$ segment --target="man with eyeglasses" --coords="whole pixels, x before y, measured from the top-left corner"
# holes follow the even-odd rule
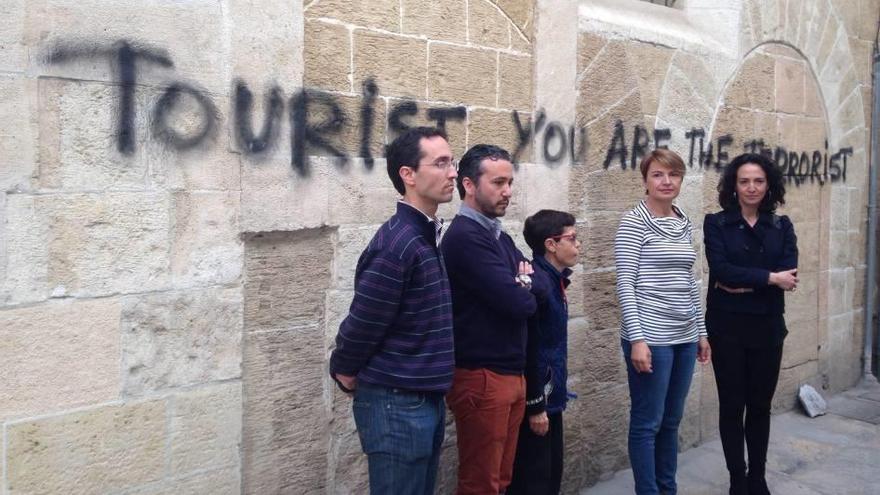
[[[503,493],[510,484],[519,429],[524,414],[526,390],[523,375],[526,363],[527,320],[536,311],[538,300],[543,300],[549,292],[550,282],[540,273],[534,275],[531,265],[503,230],[499,218],[505,215],[512,195],[513,167],[508,152],[496,146],[481,144],[471,148],[461,159],[457,184],[463,203],[459,212],[452,222],[441,246],[453,292],[456,373],[447,400],[455,418],[459,458],[457,495]]]
[[[433,494],[445,426],[445,394],[452,384],[454,365],[451,290],[438,244],[442,223],[435,217],[439,204],[451,201],[458,170],[445,134],[436,128],[418,127],[406,131],[394,140],[386,149],[387,170],[394,187],[402,196],[394,215],[381,226],[359,259],[355,275],[355,292],[349,313],[340,326],[330,361],[330,374],[343,391],[353,396],[353,413],[362,447],[368,458],[370,491],[374,494]]]

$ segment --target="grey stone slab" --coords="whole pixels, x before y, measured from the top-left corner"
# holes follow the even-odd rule
[[[880,424],[880,402],[851,398],[835,398],[829,405],[829,411],[833,414],[874,424]]]

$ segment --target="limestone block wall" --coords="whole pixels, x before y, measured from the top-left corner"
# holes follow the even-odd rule
[[[444,126],[457,155],[478,142],[498,143],[517,154],[515,196],[503,224],[519,240],[524,217],[546,206],[575,212],[586,246],[570,294],[570,389],[579,395],[567,413],[566,491],[572,492],[627,464],[625,444],[627,392],[617,333],[619,323],[611,245],[620,215],[643,196],[637,158],[655,146],[670,146],[690,164],[680,204],[699,227],[704,212],[714,211],[718,168],[743,149],[767,150],[783,167],[790,188],[785,212],[794,219],[801,246],[801,290],[788,297],[790,331],[776,407],[790,409],[798,384],[811,383],[831,393],[849,386],[860,376],[865,266],[864,236],[870,104],[870,48],[880,12],[879,0],[677,0],[672,7],[635,0],[269,0],[249,1],[7,0],[0,7],[0,330],[0,493],[364,493],[367,470],[346,399],[326,375],[326,362],[352,297],[355,260],[397,199],[384,170],[383,146],[409,125]],[[684,449],[714,437],[717,408],[711,369],[697,369],[681,436]],[[451,494],[455,481],[455,430],[449,420],[438,491]],[[458,208],[457,198],[439,212],[449,220]],[[695,273],[706,280],[702,256]]]

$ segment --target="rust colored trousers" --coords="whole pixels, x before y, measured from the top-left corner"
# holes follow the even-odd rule
[[[511,481],[516,448],[520,424],[523,418],[525,405],[525,382],[522,375],[502,375],[484,368],[471,370],[456,367],[452,387],[447,396],[447,402],[455,418],[459,459],[457,495],[496,495],[505,490]]]

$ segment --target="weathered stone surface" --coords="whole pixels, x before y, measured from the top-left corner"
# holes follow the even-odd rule
[[[641,101],[637,90],[633,90],[621,101],[597,119],[588,123],[587,118],[589,111],[585,106],[584,100],[590,96],[580,93],[578,102],[577,121],[577,127],[587,126],[588,148],[585,155],[585,167],[580,167],[572,174],[573,178],[596,171],[603,170],[617,171],[638,167],[638,159],[632,160],[632,148],[635,125],[643,125],[644,119],[641,109]],[[622,127],[623,139],[615,141],[618,123]],[[573,184],[570,190],[570,194],[578,190]]]
[[[146,189],[150,161],[165,154],[152,146],[145,152],[149,135],[149,115],[144,106],[149,99],[157,97],[154,91],[141,91],[138,96],[133,125],[136,154],[127,157],[118,151],[114,133],[119,102],[118,89],[108,84],[41,77],[38,81],[39,163],[39,185],[46,189],[84,190],[109,189]]]
[[[616,291],[616,275],[614,271],[607,270],[605,271],[591,271],[589,276],[587,277],[583,303],[585,308],[585,312],[592,324],[593,328],[600,329],[612,328],[619,329],[620,313]],[[599,250],[607,252],[603,248]]]
[[[468,17],[470,21],[468,28],[468,41],[473,44],[489,47],[500,48],[506,48],[510,46],[511,32],[510,21],[498,8],[490,2],[485,0],[468,1]]]
[[[115,399],[119,393],[119,339],[118,334],[120,309],[118,300],[101,299],[81,302],[64,301],[46,303],[36,306],[0,311],[0,380],[4,385],[0,394],[0,419],[48,413],[67,408]]]
[[[803,63],[799,61],[790,60],[785,58],[776,58],[775,63],[775,110],[780,112],[791,113],[803,113],[805,102],[804,94],[805,86],[805,67]]]
[[[383,138],[386,125],[386,117],[380,101],[369,103],[361,97],[331,95],[315,92],[309,108],[308,120],[310,125],[319,125],[323,122],[328,122],[335,118],[331,113],[329,105],[323,104],[321,100],[325,98],[334,102],[342,112],[343,119],[341,128],[337,132],[329,133],[325,136],[327,143],[349,157],[360,157],[366,154],[362,148],[362,141],[366,141],[366,151],[371,157],[378,158],[384,156]],[[331,156],[326,148],[310,145],[306,149],[306,155],[323,156]],[[370,121],[361,121],[362,108],[366,105],[372,105],[373,113]],[[353,161],[343,162],[337,161],[335,166],[341,171],[346,171],[357,162]],[[358,81],[358,85],[365,84],[365,81]],[[380,92],[384,89],[379,87]]]
[[[49,226],[48,250],[49,254],[48,279],[53,291],[80,296],[94,296],[155,290],[167,287],[169,268],[169,211],[167,195],[159,193],[106,193],[40,196],[37,203],[39,212],[44,215]]]
[[[828,20],[825,26],[817,48],[815,62],[814,66],[821,79],[824,71],[825,65],[828,60],[834,46],[840,39],[842,44],[846,37],[845,31],[835,16],[828,16]]]
[[[565,445],[564,490],[568,491],[595,483],[602,473],[608,473],[628,467],[627,456],[627,441],[629,400],[628,387],[625,383],[604,388],[592,394],[579,396],[577,400],[570,401],[565,414],[565,420],[567,425],[581,425],[577,428],[567,428]]]
[[[304,26],[304,72],[303,77],[304,83],[307,87],[343,91],[351,91],[353,82],[349,79],[351,71],[351,35],[347,27],[314,20],[306,20]]]
[[[323,334],[319,327],[298,331],[271,331],[248,333],[245,338],[243,392],[244,398],[242,453],[243,461],[243,494],[282,493],[296,492],[304,487],[316,491],[323,491],[326,484],[328,433],[328,424],[322,391],[325,372]]]
[[[305,15],[309,17],[323,17],[336,19],[352,25],[383,29],[393,32],[400,32],[400,0],[322,0],[318,2],[313,2],[305,9]]]
[[[852,387],[860,376],[860,367],[851,365],[859,360],[860,352],[854,350],[855,341],[853,327],[853,313],[848,313],[840,315],[828,317],[828,330],[827,353],[834,358],[828,359],[828,379],[830,390],[836,392]]]
[[[533,24],[534,1],[530,0],[491,0],[496,4],[527,37],[533,36]]]
[[[287,329],[302,326],[314,327],[324,311],[325,290],[330,286],[333,250],[328,247],[332,245],[332,229],[321,228],[287,232],[266,233],[255,235],[246,240],[245,255],[244,319],[246,332]]]
[[[121,323],[122,337],[122,365],[124,376],[124,392],[129,395],[140,395],[148,392],[241,377],[242,298],[240,289],[225,289],[213,288],[128,297],[123,300]]]
[[[568,331],[569,345],[569,389],[580,397],[589,396],[611,386],[626,382],[626,370],[621,351],[619,333],[619,323],[599,320],[588,315],[584,318],[570,319]]]
[[[792,322],[786,322],[789,333],[785,341],[782,365],[783,368],[790,368],[811,361],[816,361],[818,358],[818,319],[815,317],[806,321]]]
[[[498,106],[502,108],[516,109],[522,111],[529,111],[532,107],[532,58],[505,54],[499,54],[499,85]]]
[[[0,70],[17,71],[23,70],[26,64],[26,50],[23,44],[23,29],[25,25],[25,0],[9,0],[0,7]]]
[[[425,94],[426,82],[424,70],[413,68],[413,61],[425,60],[427,48],[426,41],[411,38],[381,34],[369,31],[355,30],[353,39],[354,73],[354,81],[364,81],[371,77],[375,79],[378,86],[384,95],[423,98]]]
[[[677,68],[671,68],[668,75],[658,110],[659,114],[663,116],[664,120],[679,128],[709,128],[712,120],[712,109],[690,84],[686,75]]]
[[[518,171],[516,187],[524,194],[525,214],[532,214],[541,209],[554,209],[564,211],[568,211],[568,197],[567,193],[569,172],[570,168],[564,165],[560,166],[555,166],[544,164],[530,164],[526,163],[521,165]]]
[[[395,198],[399,197],[387,174],[387,166],[384,160],[376,160],[371,171],[364,165],[363,160],[356,160],[343,172],[329,175],[327,194],[329,198],[327,223],[331,225],[380,224],[389,218],[396,210]]]
[[[172,396],[170,408],[169,438],[170,448],[170,463],[172,476],[179,476],[189,472],[223,466],[237,466],[239,462],[239,445],[241,441],[242,395],[242,383],[237,381],[179,393]]]
[[[578,120],[585,124],[590,122],[598,117],[604,112],[616,106],[633,91],[638,89],[638,81],[634,75],[629,63],[626,50],[627,44],[617,41],[610,41],[593,61],[588,72],[584,75],[579,83]]]
[[[772,408],[773,412],[779,412],[788,410],[794,407],[797,401],[797,391],[801,384],[808,384],[812,385],[818,389],[821,385],[817,361],[809,361],[802,364],[789,368],[785,368],[781,369],[776,391],[772,403]]]
[[[35,94],[36,85],[32,82],[19,77],[0,75],[0,119],[11,132],[5,131],[0,132],[0,156],[3,156],[3,165],[0,169],[0,187],[3,191],[12,190],[30,191],[33,178],[36,174],[36,159],[34,145],[36,134],[36,128],[31,121],[31,112],[35,102],[32,101]],[[0,61],[2,61],[4,48],[11,46],[0,48]],[[4,21],[0,21],[0,34],[3,31],[2,25]],[[0,11],[0,19],[4,16]],[[5,44],[0,40],[0,46]]]
[[[592,211],[614,211],[622,213],[634,207],[636,199],[644,194],[645,187],[641,174],[636,170],[621,171],[617,168],[606,170],[600,170],[581,176],[578,185],[582,185],[583,190],[571,195],[573,205],[575,200],[584,205],[576,210],[579,215]]]
[[[171,271],[176,287],[200,285],[232,283],[238,280],[241,274],[242,258],[242,243],[238,236],[239,199],[241,193],[211,192],[181,193],[172,194],[173,225],[171,251]]]
[[[217,469],[159,483],[152,483],[133,490],[126,491],[126,495],[202,495],[206,494],[217,495],[240,495],[240,474],[237,466]]]
[[[519,133],[512,112],[483,109],[475,109],[470,112],[468,132],[468,147],[482,143],[497,145],[507,150],[513,155],[519,144]],[[517,156],[518,161],[530,163],[534,161],[531,144],[528,144]],[[518,116],[520,124],[524,131],[532,126],[533,114],[519,113]]]
[[[617,212],[591,212],[586,214],[584,219],[586,226],[582,228],[579,224],[579,230],[586,230],[586,239],[589,239],[591,248],[585,250],[582,258],[585,269],[589,271],[600,268],[610,268],[614,267],[613,249],[614,239],[622,214]]]
[[[335,247],[335,254],[332,261],[333,265],[332,273],[333,273],[332,287],[339,289],[354,289],[354,278],[358,260],[361,254],[366,248],[378,229],[378,225],[341,227],[332,239]]]
[[[465,43],[467,36],[466,29],[467,9],[465,0],[452,0],[441,2],[425,2],[421,0],[402,0],[401,5],[402,10],[401,21],[401,32],[406,34],[426,36],[430,39],[454,42]]]
[[[8,425],[6,430],[7,448],[7,485],[9,494],[56,493],[97,494],[139,485],[161,479],[165,466],[166,406],[163,400],[139,403],[108,406],[44,419]]]
[[[4,266],[2,284],[0,288],[0,301],[2,305],[45,300],[51,292],[48,286],[48,251],[46,247],[49,234],[47,219],[38,208],[37,197],[23,194],[4,194],[4,204],[5,228],[3,233],[4,249],[0,258]]]
[[[225,93],[230,77],[227,60],[228,54],[218,42],[226,39],[225,7],[221,4],[185,3],[172,3],[145,9],[143,5],[117,1],[109,8],[98,8],[96,3],[71,0],[46,0],[25,3],[26,18],[23,36],[28,50],[35,55],[46,53],[52,48],[110,48],[118,40],[130,40],[134,45],[143,47],[172,58],[174,65],[173,72],[142,59],[143,66],[138,72],[138,83],[149,85],[164,85],[170,76],[200,85],[214,93]],[[55,64],[47,64],[42,56],[28,56],[31,71],[40,75],[56,75],[80,79],[109,82],[113,80],[112,56],[88,55]],[[181,46],[181,40],[185,40],[186,49],[174,49]]]
[[[605,37],[589,32],[578,32],[577,67],[578,79],[584,77],[585,71],[592,63],[608,42]],[[628,45],[631,47],[639,45]]]
[[[445,128],[450,146],[454,154],[458,157],[462,156],[467,150],[467,133],[468,119],[466,115],[462,120],[448,118],[445,123]],[[431,102],[430,105],[420,105],[416,114],[400,119],[408,126],[418,126],[422,125],[431,126],[438,126],[438,121],[434,118],[429,118],[428,114],[431,109],[445,110],[461,106]],[[387,98],[387,105],[389,114],[406,101],[393,98]],[[390,144],[399,134],[389,127],[387,132],[386,141]],[[384,149],[382,154],[377,156],[384,156]],[[380,130],[385,127],[379,127]]]
[[[249,80],[277,82],[284,90],[291,91],[301,86],[304,79],[303,46],[304,42],[302,25],[304,2],[240,0],[228,0],[223,8],[228,9],[227,20],[235,28],[229,29],[230,51],[230,74]],[[380,2],[373,2],[377,7]]]
[[[774,75],[775,62],[773,57],[756,52],[747,58],[740,68],[735,79],[728,87],[724,101],[727,105],[765,111],[772,111],[775,107],[774,93],[775,83]]]
[[[708,365],[704,366],[699,374],[694,376],[694,380],[700,379],[699,397],[700,401],[700,437],[701,441],[706,442],[719,436],[718,425],[718,405],[717,384],[715,380],[714,369],[711,362]]]
[[[664,86],[670,63],[675,52],[671,48],[644,43],[629,43],[625,48],[630,66],[640,67],[636,73],[641,99],[643,113],[647,115],[657,115],[661,92]]]
[[[429,51],[428,72],[428,98],[454,103],[495,107],[497,103],[495,78],[497,73],[498,53],[494,51],[441,44],[431,43]]]
[[[320,157],[307,159],[305,165],[307,171],[306,175],[299,175],[291,165],[290,157],[272,157],[264,162],[244,167],[242,171],[242,184],[240,228],[242,232],[260,232],[283,231],[317,227],[328,224],[329,218],[329,199],[326,192],[329,185],[329,175],[336,172],[337,166],[332,158]]]
[[[821,98],[819,91],[818,83],[813,75],[811,71],[806,74],[805,79],[804,112],[808,117],[824,117],[825,113],[824,107],[824,103]]]

